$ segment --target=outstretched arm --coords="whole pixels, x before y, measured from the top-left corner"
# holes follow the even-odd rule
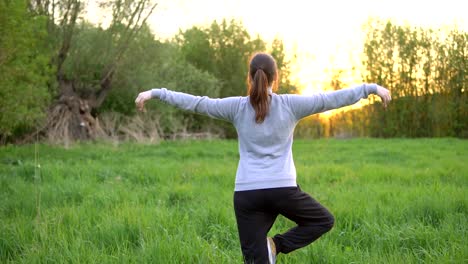
[[[377,94],[382,100],[385,108],[391,100],[390,92],[387,89],[376,84],[363,84],[355,87],[329,92],[324,92],[306,96],[307,95],[288,95],[288,102],[292,111],[298,120],[309,115],[354,104],[361,99],[367,98],[369,94]]]
[[[167,103],[182,109],[206,115],[211,117],[233,122],[238,109],[241,97],[232,97],[220,99],[213,99],[206,96],[195,96],[190,94],[171,91],[163,88],[161,89],[154,89],[143,92],[139,94],[135,101],[137,107],[140,111],[144,111],[144,104],[148,99],[157,98]]]

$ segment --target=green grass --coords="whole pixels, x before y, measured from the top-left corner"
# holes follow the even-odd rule
[[[238,158],[237,141],[210,141],[165,142],[158,145],[126,144],[79,144],[67,149],[58,146],[38,145],[38,166],[35,167],[34,145],[0,147],[0,263],[242,263],[232,202],[235,174]],[[468,188],[468,141],[455,139],[354,139],[350,140],[329,140],[295,141],[294,154],[300,187],[320,201],[334,213],[337,221],[333,230],[309,246],[287,255],[280,255],[277,263],[468,263]],[[270,234],[287,230],[293,223],[280,216]]]

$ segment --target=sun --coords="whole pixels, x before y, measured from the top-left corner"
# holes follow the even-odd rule
[[[312,86],[313,85],[307,85],[307,86],[299,91],[300,94],[303,95],[311,95],[317,92],[316,91]]]
[[[313,95],[321,92],[325,92],[327,89],[323,88],[327,85],[322,85],[321,81],[308,81],[310,82],[302,81],[301,83],[300,79],[298,84],[300,89],[299,92],[299,94],[304,95]]]

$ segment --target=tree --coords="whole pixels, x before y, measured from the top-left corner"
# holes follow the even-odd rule
[[[271,49],[270,53],[276,60],[279,73],[278,90],[279,93],[297,93],[298,91],[296,86],[292,84],[291,79],[290,61],[286,60],[286,55],[284,49],[284,45],[283,41],[279,38],[275,38],[271,44]]]
[[[209,72],[215,75],[222,82],[221,97],[236,96],[245,94],[246,88],[246,81],[248,69],[248,59],[256,52],[265,52],[267,49],[267,43],[258,36],[252,38],[244,27],[242,23],[235,20],[228,21],[224,20],[219,23],[215,21],[208,27],[204,28],[196,26],[182,32],[175,38],[185,59],[198,68]],[[279,80],[278,87],[280,93],[293,93],[297,92],[297,88],[292,83],[290,79],[290,62],[286,58],[283,41],[276,37],[272,42],[269,52],[276,59],[279,72]]]
[[[30,7],[37,14],[47,17],[47,29],[53,45],[55,55],[50,59],[56,70],[55,75],[57,83],[57,95],[48,114],[48,119],[45,129],[49,137],[64,139],[88,139],[94,136],[98,128],[95,116],[96,110],[102,105],[112,88],[115,73],[121,66],[122,59],[134,37],[144,25],[156,6],[149,0],[130,1],[126,0],[117,0],[105,2],[101,4],[112,11],[112,21],[108,29],[94,28],[80,19],[80,15],[84,7],[84,2],[77,0],[66,0],[57,2],[35,0],[30,2]],[[100,41],[91,43],[89,39],[97,39]]]
[[[164,87],[173,90],[178,90],[199,95],[207,95],[211,97],[219,97],[221,82],[208,72],[197,68],[183,59],[177,45],[173,43],[156,41],[148,28],[143,28],[130,45],[129,51],[125,55],[122,61],[122,65],[131,65],[131,67],[125,67],[116,72],[114,77],[113,88],[99,112],[118,112],[131,117],[135,114],[134,100],[135,95],[143,89]],[[221,135],[221,130],[214,131],[217,122],[212,119],[197,114],[193,114],[164,104],[149,104],[147,108],[148,112],[140,115],[145,116],[151,116],[157,119],[160,130],[160,136],[169,137],[179,133],[214,132]]]
[[[365,57],[364,64],[367,70],[365,78],[366,82],[377,82],[391,89],[393,100],[392,107],[382,113],[371,113],[371,117],[376,118],[372,123],[371,134],[377,136],[407,136],[411,137],[430,136],[452,136],[467,137],[468,123],[468,99],[466,73],[466,59],[468,34],[455,29],[442,31],[436,30],[396,25],[389,21],[385,23],[381,21],[370,21],[365,46]],[[367,111],[373,111],[374,107],[369,107]]]
[[[215,21],[207,28],[192,27],[192,28],[180,33],[177,37],[177,41],[181,48],[181,52],[187,61],[198,68],[209,72],[222,82],[222,86],[220,92],[221,97],[244,95],[246,91],[246,74],[248,70],[248,59],[255,51],[264,51],[266,47],[265,42],[258,37],[252,39],[242,24],[234,20],[228,21],[224,20],[220,23]]]
[[[45,116],[45,111],[52,95],[47,86],[51,83],[51,75],[53,68],[49,63],[51,52],[46,43],[47,31],[45,30],[46,18],[42,16],[31,17],[25,1],[12,1],[0,0],[0,113],[0,143],[7,141],[10,137],[23,134],[36,126]]]
[[[209,32],[205,29],[204,29],[195,26],[190,29],[184,32],[180,31],[178,35],[176,36],[176,40],[180,46],[181,52],[185,59],[187,61],[199,69],[209,72],[214,73],[215,71],[215,51],[210,43],[210,39]]]

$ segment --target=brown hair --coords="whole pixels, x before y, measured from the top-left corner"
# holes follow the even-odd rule
[[[254,109],[256,114],[255,119],[256,123],[262,123],[268,113],[269,109],[269,100],[268,87],[272,85],[277,75],[277,67],[276,62],[272,56],[268,54],[264,53],[257,53],[252,56],[250,63],[248,79],[248,94],[250,97],[250,102]]]

